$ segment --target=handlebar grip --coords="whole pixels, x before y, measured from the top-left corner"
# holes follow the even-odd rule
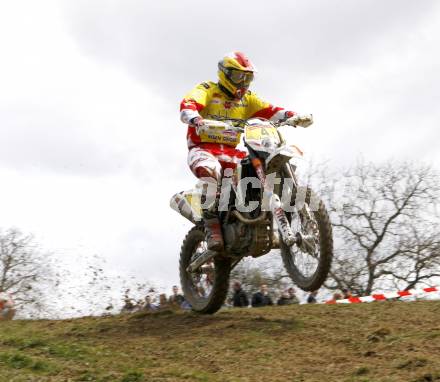
[[[230,125],[226,123],[225,122],[212,120],[204,119],[203,122],[206,126],[214,128],[218,127],[219,128],[225,128],[225,129],[230,127],[232,125]]]

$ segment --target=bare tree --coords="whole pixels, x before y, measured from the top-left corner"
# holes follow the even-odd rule
[[[106,268],[106,260],[98,255],[88,255],[73,253],[68,257],[59,255],[55,257],[50,253],[42,251],[33,236],[25,234],[17,229],[9,229],[4,231],[0,230],[0,292],[6,292],[12,295],[16,305],[18,316],[22,318],[65,318],[77,316],[111,314],[119,312],[122,305],[121,291],[129,291],[131,297],[138,299],[143,299],[152,286],[149,282],[139,282],[134,276],[123,276]]]
[[[35,242],[32,235],[26,235],[17,229],[11,229],[4,231],[0,231],[0,291],[10,293],[18,307],[26,306],[28,311],[31,306],[34,310],[41,307],[44,293],[42,289],[43,285],[50,277],[50,267],[47,266],[46,257],[41,251]]]
[[[335,237],[335,256],[330,278],[326,285],[329,289],[338,289],[347,288],[359,295],[370,294],[378,287],[385,288],[393,286],[400,288],[411,288],[422,283],[428,283],[435,277],[440,276],[440,227],[436,212],[439,199],[440,184],[438,175],[431,167],[389,162],[383,165],[378,165],[361,161],[343,173],[342,177],[332,177],[345,184],[345,192],[343,196],[343,209],[337,208],[339,200],[334,194],[336,181],[327,176],[323,179],[324,187],[327,192],[327,203],[331,206]]]

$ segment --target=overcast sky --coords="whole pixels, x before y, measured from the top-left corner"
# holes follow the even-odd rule
[[[440,2],[391,0],[385,1],[319,0],[305,1],[227,1],[215,2],[182,0],[152,1],[113,0],[29,1],[0,1],[0,227],[15,226],[35,233],[42,245],[63,258],[97,253],[106,258],[114,269],[135,273],[140,277],[167,285],[177,282],[178,258],[181,241],[190,225],[168,207],[169,199],[175,192],[191,188],[195,180],[186,165],[186,127],[179,122],[179,104],[182,96],[198,82],[216,79],[217,62],[226,51],[241,50],[248,54],[259,70],[253,89],[267,100],[296,111],[314,113],[315,123],[310,129],[285,131],[290,140],[303,148],[308,156],[329,159],[336,165],[348,164],[359,156],[378,161],[390,158],[428,161],[437,165],[439,160],[440,82]]]

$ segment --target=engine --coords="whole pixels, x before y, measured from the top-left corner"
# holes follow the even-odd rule
[[[263,221],[259,224],[253,225],[247,225],[237,220],[236,222],[230,223],[223,226],[223,230],[225,243],[225,247],[226,251],[233,255],[242,256],[251,256],[256,257],[261,256],[269,252],[272,247],[272,227],[269,221]]]
[[[235,221],[237,222],[226,224],[223,228],[225,247],[226,251],[232,254],[242,255],[249,252],[249,248],[251,244],[253,236],[251,227],[250,227],[239,221]]]

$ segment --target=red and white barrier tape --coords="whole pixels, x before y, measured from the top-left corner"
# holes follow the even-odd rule
[[[391,292],[382,294],[375,294],[368,296],[357,297],[353,297],[345,299],[335,300],[331,300],[324,303],[326,304],[341,304],[360,303],[378,301],[383,301],[391,299],[410,296],[421,297],[427,294],[434,292],[440,292],[440,287],[430,287],[422,289],[416,290],[416,289],[404,291]]]

